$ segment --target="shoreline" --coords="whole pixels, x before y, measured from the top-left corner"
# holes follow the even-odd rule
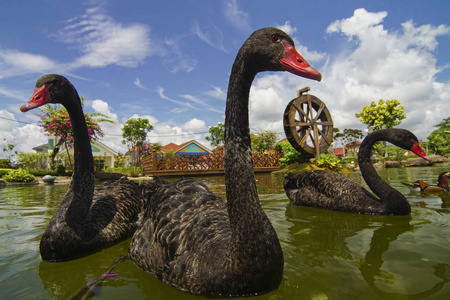
[[[7,182],[0,178],[0,187],[2,186],[23,185],[30,185],[43,184],[52,185],[63,184],[68,185],[71,181],[71,177],[69,176],[55,176],[56,178],[54,182],[52,183],[47,183],[42,180],[42,176],[35,176],[35,177],[33,181],[24,183],[25,182]],[[134,177],[130,177],[124,176],[131,180],[135,181],[139,183],[143,181],[149,181],[153,180],[153,177],[149,176]],[[107,180],[100,180],[96,179],[96,182],[102,182]]]

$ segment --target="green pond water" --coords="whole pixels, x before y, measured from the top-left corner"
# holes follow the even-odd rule
[[[434,194],[423,194],[411,192],[400,183],[421,178],[435,185],[438,173],[450,170],[450,164],[430,167],[378,169],[380,176],[407,196],[412,208],[411,216],[374,216],[353,214],[301,207],[290,206],[282,187],[282,175],[257,174],[257,183],[262,205],[273,224],[283,248],[285,264],[283,280],[278,289],[270,293],[254,297],[253,299],[436,299],[450,299],[450,197],[448,193]],[[126,253],[130,240],[83,258],[67,262],[55,263],[42,262],[39,253],[39,241],[47,223],[54,212],[66,190],[67,184],[45,185],[0,187],[0,299],[66,299],[83,286],[92,282],[97,276],[101,275],[116,258]],[[139,269],[131,261],[124,261],[113,270],[117,277],[108,277],[102,285],[93,289],[95,299],[208,299],[177,291]],[[222,176],[200,177],[218,194],[224,195],[224,181]],[[345,174],[362,183],[359,171]]]

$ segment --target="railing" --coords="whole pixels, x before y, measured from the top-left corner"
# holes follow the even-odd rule
[[[205,155],[200,154],[176,155],[153,154],[142,159],[143,166],[145,175],[167,175],[171,174],[176,175],[209,173],[207,174],[219,174],[224,172],[224,153],[219,151]],[[252,153],[255,172],[271,171],[280,169],[280,163],[279,159],[283,156],[280,154],[268,154]]]

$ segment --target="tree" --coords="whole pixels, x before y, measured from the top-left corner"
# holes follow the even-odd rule
[[[59,152],[61,146],[64,146],[67,152],[71,166],[72,164],[68,151],[73,145],[73,138],[72,125],[67,110],[63,107],[59,105],[52,105],[48,104],[41,108],[42,115],[40,115],[40,126],[45,131],[47,136],[52,135],[58,139],[50,156],[50,166],[54,169],[54,161],[56,156]],[[96,140],[104,135],[99,124],[101,122],[115,123],[114,121],[110,120],[108,116],[98,113],[93,113],[89,114],[85,113],[85,118],[88,130],[90,140]],[[81,96],[81,103],[83,107],[83,96]]]
[[[338,132],[335,134],[335,138],[337,138],[341,139],[343,143],[344,153],[345,155],[345,146],[349,144],[350,143],[357,141],[362,138],[363,138],[363,134],[361,130],[357,129],[351,129],[345,128],[342,134]]]
[[[122,143],[127,145],[129,151],[132,152],[132,165],[136,167],[139,161],[140,163],[140,155],[137,147],[143,144],[147,137],[147,133],[150,132],[153,128],[148,119],[144,118],[133,118],[126,121],[122,129],[122,136],[123,138]],[[134,153],[138,155],[135,157]]]
[[[275,132],[269,131],[261,131],[257,133],[251,133],[251,143],[252,149],[253,149],[260,153],[265,153],[269,149],[274,147],[276,143],[277,138],[277,134]]]
[[[396,99],[383,101],[385,100],[380,99],[377,105],[373,100],[369,106],[364,106],[361,112],[355,114],[357,118],[359,118],[361,122],[368,125],[368,127],[373,127],[374,130],[378,130],[384,128],[392,128],[395,126],[400,124],[402,120],[406,118],[406,114],[404,114],[404,108],[401,104],[399,100]]]
[[[9,164],[11,167],[12,163],[11,160],[13,156],[18,154],[18,152],[12,150],[14,149],[16,145],[8,143],[7,144],[7,140],[5,138],[3,139],[5,144],[3,145],[2,150],[6,155],[8,162],[9,160]]]
[[[444,155],[450,152],[450,116],[449,118],[444,119],[438,124],[433,127],[439,128],[435,130],[427,137],[427,141],[426,145],[427,149],[433,151],[434,154],[440,155]]]
[[[395,126],[400,124],[402,120],[406,118],[406,114],[403,112],[404,108],[401,104],[399,100],[396,99],[383,101],[385,100],[380,99],[377,105],[373,100],[369,106],[364,106],[360,113],[355,113],[355,116],[359,118],[362,123],[366,124],[374,130],[378,130],[384,128],[392,128]],[[382,142],[385,149],[385,155],[387,155],[386,148],[386,142]]]
[[[210,134],[210,136],[205,136],[205,139],[210,142],[213,147],[217,147],[224,144],[224,124],[220,122],[219,122],[217,126],[210,126],[208,130]]]

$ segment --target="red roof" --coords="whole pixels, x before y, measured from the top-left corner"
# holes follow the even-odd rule
[[[343,148],[341,147],[337,148],[333,148],[334,155],[337,156],[343,156],[344,154]],[[348,150],[347,148],[344,149]]]
[[[170,143],[166,145],[162,147],[161,146],[161,151],[166,152],[166,151],[179,149],[182,146],[172,143]]]

